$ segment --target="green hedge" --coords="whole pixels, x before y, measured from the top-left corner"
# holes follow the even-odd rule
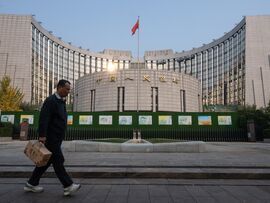
[[[270,129],[264,129],[263,134],[265,139],[266,138],[270,138]]]
[[[12,137],[13,131],[13,125],[10,123],[0,123],[0,137]]]

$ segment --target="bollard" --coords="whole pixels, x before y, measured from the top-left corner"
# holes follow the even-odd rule
[[[137,131],[138,139],[137,137],[139,144],[141,141],[141,132],[139,128]]]
[[[255,126],[254,120],[248,120],[247,123],[248,140],[251,141],[256,141],[256,137]]]
[[[137,130],[135,129],[133,129],[133,140],[136,140],[137,138],[137,132],[136,134]]]

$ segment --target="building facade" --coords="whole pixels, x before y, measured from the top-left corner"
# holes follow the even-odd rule
[[[230,31],[220,38],[202,46],[188,51],[176,52],[172,50],[166,50],[146,51],[143,60],[139,62],[143,69],[169,71],[189,75],[196,78],[200,81],[200,92],[202,104],[207,105],[213,105],[218,104],[227,105],[231,104],[250,105],[255,105],[258,107],[263,107],[267,105],[270,99],[270,16],[247,16]],[[89,51],[72,45],[54,36],[52,32],[48,31],[42,27],[40,23],[35,20],[33,16],[9,15],[0,15],[0,78],[5,75],[10,75],[13,86],[21,88],[25,96],[24,100],[32,104],[39,104],[50,94],[54,91],[55,84],[58,80],[63,78],[69,80],[74,84],[77,80],[85,75],[100,72],[107,72],[110,68],[110,64],[113,64],[117,71],[136,68],[136,65],[130,51],[106,50],[99,53]],[[68,102],[73,103],[74,92],[68,99]]]
[[[75,86],[74,107],[74,111],[84,111],[88,112],[101,111],[116,111],[120,112],[129,111],[147,111],[156,112],[160,111],[167,112],[201,112],[200,84],[198,80],[193,76],[166,70],[130,69],[126,70],[114,71],[104,71],[85,75],[77,80]]]

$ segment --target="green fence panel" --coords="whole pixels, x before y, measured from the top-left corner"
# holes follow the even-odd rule
[[[238,115],[234,112],[209,112],[205,113],[199,112],[198,113],[182,112],[68,112],[68,115],[72,117],[72,120],[68,126],[65,139],[68,140],[82,140],[95,139],[112,138],[110,137],[131,139],[133,136],[133,129],[137,129],[141,130],[142,139],[157,138],[175,139],[186,140],[220,141],[248,141],[246,130],[238,127]],[[20,123],[23,118],[26,118],[30,122],[28,139],[37,139],[38,137],[37,131],[39,115],[38,110],[33,112],[1,112],[1,115],[9,116],[13,114],[14,118],[13,138],[17,139],[19,137]],[[140,125],[138,120],[140,115],[143,116],[152,116],[152,125]],[[132,123],[129,125],[119,125],[119,116],[132,116]],[[99,124],[99,120],[103,117],[107,118],[112,117],[112,123],[103,124]],[[211,115],[211,125],[199,125],[199,120],[208,124],[204,119]],[[191,117],[192,124],[183,123],[185,117]],[[166,122],[164,126],[164,118],[170,120],[172,117],[172,122],[170,126]],[[89,118],[89,123],[87,124],[83,118]],[[229,125],[225,125],[231,122]]]

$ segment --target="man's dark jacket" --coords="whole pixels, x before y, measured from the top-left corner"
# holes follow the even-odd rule
[[[50,96],[45,100],[40,113],[39,122],[39,127],[38,129],[39,137],[46,137],[46,142],[48,145],[61,144],[64,138],[67,125],[67,116],[65,100],[64,102],[62,99],[58,99],[55,94],[54,94]]]

